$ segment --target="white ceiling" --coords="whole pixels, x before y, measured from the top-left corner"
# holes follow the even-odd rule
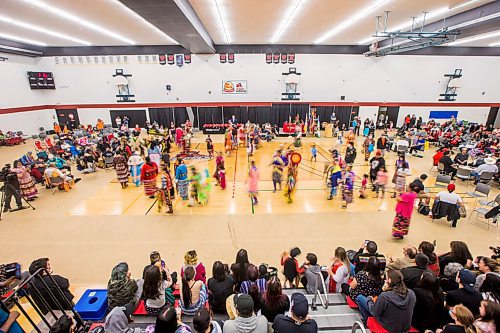
[[[380,0],[251,0],[189,0],[205,27],[216,44],[225,44],[226,42],[215,3],[218,3],[223,21],[232,44],[266,44],[272,42],[275,33],[279,28],[282,21],[288,17],[287,13],[296,5],[297,1],[301,1],[300,7],[287,28],[283,32],[277,43],[282,44],[312,44],[325,34]],[[439,9],[452,7],[467,2],[467,0],[391,0],[366,15],[358,21],[320,44],[339,45],[352,45],[372,35],[375,31],[376,15],[383,16],[385,11],[390,11],[388,30],[411,20],[412,16],[420,17],[424,11],[431,13]],[[434,18],[426,23],[438,21],[445,17],[457,14],[487,3],[492,0],[473,1],[468,5],[447,12]]]
[[[7,34],[42,42],[50,46],[82,46],[82,44],[49,35],[45,33],[31,30],[1,21],[1,17],[7,17],[59,32],[81,40],[88,41],[93,45],[101,46],[116,45],[130,45],[125,42],[89,28],[84,25],[62,18],[52,13],[39,8],[23,0],[0,0],[0,34]],[[63,10],[121,35],[135,42],[139,45],[166,45],[175,43],[170,39],[156,30],[132,13],[117,0],[42,0],[44,3]]]
[[[319,44],[336,45],[353,45],[372,35],[375,30],[375,16],[384,14],[384,11],[391,11],[388,24],[388,30],[411,20],[412,16],[421,16],[424,11],[432,13],[439,9],[457,6],[471,0],[385,0],[384,4],[360,18],[354,23],[333,36],[324,38],[326,34],[351,19],[365,9],[382,0],[189,0],[215,44],[226,44],[226,34],[231,44],[271,44],[280,28],[284,27],[276,43],[282,44],[313,44],[321,39]],[[167,45],[176,43],[126,8],[117,0],[41,0],[46,4],[65,11],[122,36],[122,39],[106,35],[102,30],[91,29],[88,25],[63,18],[53,13],[30,4],[30,0],[0,0],[0,37],[13,36],[40,42],[52,46],[80,46],[84,44],[4,22],[6,17],[64,34],[78,40],[87,41],[94,46],[129,45],[124,39],[132,41],[137,45]],[[465,6],[447,11],[425,22],[430,23],[488,3],[495,0],[476,0]],[[500,42],[500,36],[475,42],[467,43],[459,46],[486,46],[494,42]],[[287,26],[283,24],[290,18],[290,12],[300,1],[300,5]],[[225,35],[222,25],[226,28]]]

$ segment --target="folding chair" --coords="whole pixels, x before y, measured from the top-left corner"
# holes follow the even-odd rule
[[[472,215],[475,211],[476,215],[476,221],[479,221],[486,224],[487,225],[487,229],[489,230],[489,226],[491,225],[495,227],[499,227],[498,226],[496,215],[494,218],[486,219],[485,216],[493,207],[489,206],[481,206],[479,207],[474,209],[471,213],[468,222],[472,224],[471,219]],[[478,217],[483,216],[483,220],[482,220]],[[492,220],[490,224],[490,219]]]
[[[497,195],[495,199],[490,201],[488,200],[478,200],[479,204],[482,206],[487,206],[492,208],[495,207],[500,204],[500,194],[497,194]]]
[[[482,183],[487,184],[493,179],[494,173],[492,172],[482,172],[479,179],[479,183]]]
[[[439,174],[445,174],[445,167],[443,163],[438,162],[438,164],[437,169]]]
[[[438,174],[435,182],[434,187],[439,187],[446,188],[451,181],[451,176],[440,174]]]
[[[490,186],[486,184],[478,183],[476,186],[475,190],[473,192],[467,191],[466,194],[474,198],[488,197],[491,188]]]
[[[456,177],[460,179],[465,181],[466,180],[470,180],[471,172],[471,171],[472,170],[468,169],[462,167],[459,167],[457,170],[457,172]]]

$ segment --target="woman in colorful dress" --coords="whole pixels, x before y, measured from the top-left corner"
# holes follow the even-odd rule
[[[287,199],[287,203],[291,203],[293,202],[293,198],[295,191],[296,183],[296,179],[294,170],[292,166],[290,166],[287,171],[287,177],[285,189],[285,196]]]
[[[285,164],[281,156],[282,152],[280,150],[276,150],[271,164],[273,168],[272,173],[273,188],[273,193],[275,193],[277,189],[277,185],[279,185],[279,189],[281,192],[282,188],[282,177]]]
[[[128,165],[130,168],[130,173],[132,178],[132,182],[138,187],[140,186],[141,182],[141,169],[144,163],[144,161],[140,155],[140,151],[135,151],[132,156],[128,159]]]
[[[365,157],[365,161],[369,161],[371,152],[374,150],[375,141],[374,140],[371,134],[364,140],[363,147]]]
[[[402,239],[408,234],[414,203],[420,191],[420,188],[416,187],[407,192],[403,193],[397,198],[396,213],[392,229],[392,236],[398,239]]]
[[[155,163],[158,167],[161,165],[161,150],[159,146],[158,147],[158,142],[155,140],[152,140],[148,149],[148,155],[151,161]]]
[[[129,171],[126,158],[122,154],[121,150],[117,150],[113,159],[113,163],[115,171],[117,176],[118,182],[120,182],[122,189],[124,189],[129,186],[128,185],[129,175]]]
[[[188,187],[189,183],[188,176],[188,172],[187,167],[182,159],[179,158],[178,161],[180,163],[177,167],[175,173],[175,179],[177,183],[177,188],[179,196],[184,200],[188,200]]]
[[[220,184],[219,173],[221,167],[224,167],[224,159],[222,151],[218,152],[218,153],[215,161],[216,165],[215,171],[213,176],[217,181],[217,185],[219,185]]]
[[[161,176],[161,182],[162,184],[160,189],[157,193],[158,203],[158,211],[160,211],[165,204],[168,208],[167,214],[173,214],[173,207],[172,203],[173,195],[173,183],[168,167],[163,170],[165,171]]]
[[[252,200],[252,205],[257,205],[258,203],[257,194],[258,196],[258,190],[259,172],[255,164],[255,161],[252,160],[250,164],[250,168],[248,176],[248,191]]]
[[[157,182],[158,168],[157,164],[155,162],[151,161],[150,157],[146,157],[146,163],[142,167],[141,172],[141,176],[140,178],[144,185],[144,191],[146,196],[149,196],[149,198],[155,198],[155,194],[157,190],[156,183]]]
[[[37,198],[38,192],[36,185],[33,179],[27,169],[21,164],[19,160],[15,160],[13,164],[11,171],[17,174],[17,176],[21,191],[23,196],[26,200],[31,201]]]
[[[392,198],[394,198],[398,195],[404,192],[406,187],[406,176],[408,175],[409,169],[409,163],[405,160],[405,156],[401,154],[395,164],[395,172],[392,181],[395,185],[395,191],[393,195],[392,194]]]
[[[341,208],[347,208],[348,204],[352,203],[353,199],[353,193],[354,183],[356,175],[355,174],[352,170],[352,167],[349,163],[346,167],[345,172],[343,177],[342,194],[342,198],[343,202],[342,203]]]

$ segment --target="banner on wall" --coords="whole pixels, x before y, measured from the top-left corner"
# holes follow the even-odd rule
[[[430,119],[451,119],[452,115],[456,120],[458,116],[458,111],[430,111],[429,118]]]
[[[245,80],[226,80],[222,81],[222,93],[225,94],[246,94],[247,92],[247,81]]]

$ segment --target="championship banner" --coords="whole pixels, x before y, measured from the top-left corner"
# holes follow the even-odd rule
[[[225,94],[246,94],[247,92],[247,81],[245,80],[226,80],[222,81],[222,93]]]

